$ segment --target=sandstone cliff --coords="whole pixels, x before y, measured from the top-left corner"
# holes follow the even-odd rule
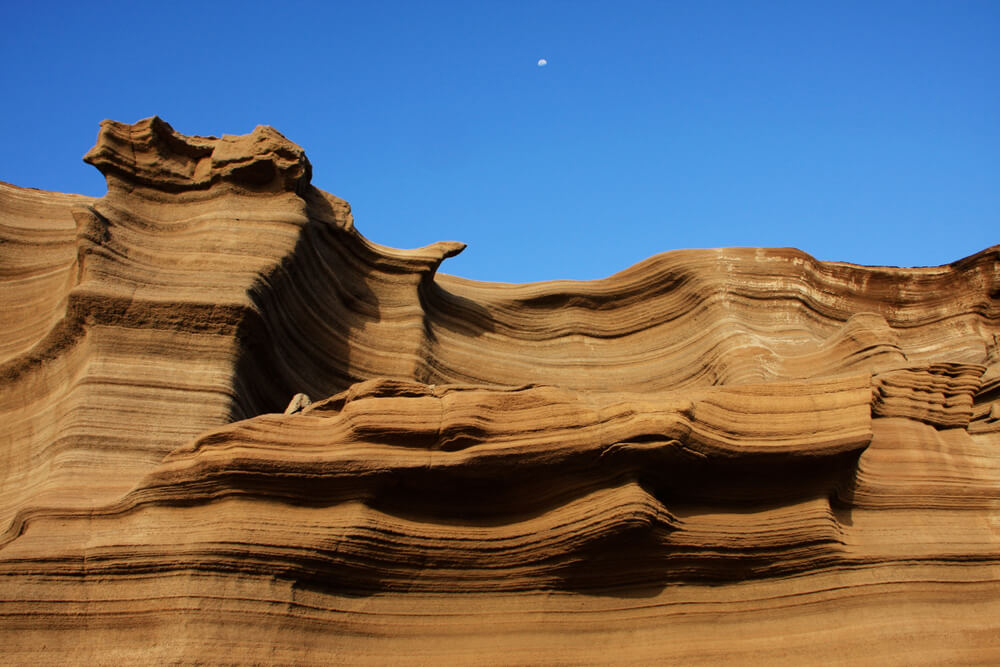
[[[828,662],[1000,662],[1000,246],[941,267],[904,269],[821,262],[795,249],[735,249],[665,252],[604,280],[517,285],[480,283],[437,273],[440,263],[465,247],[450,241],[407,252],[376,245],[356,231],[347,202],[314,188],[305,152],[270,127],[239,137],[187,137],[155,117],[130,125],[106,121],[86,159],[107,177],[108,193],[100,199],[0,186],[0,657],[12,663],[391,663]]]

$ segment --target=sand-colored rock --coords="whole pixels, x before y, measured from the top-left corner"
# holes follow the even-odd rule
[[[355,230],[348,204],[310,185],[311,167],[303,150],[267,126],[241,137],[186,137],[156,117],[131,125],[106,121],[87,160],[107,176],[108,194],[98,199],[0,185],[0,550],[0,658],[26,664],[221,663],[325,664],[848,663],[895,664],[1000,662],[1000,246],[942,267],[903,269],[822,262],[794,249],[687,250],[661,254],[604,280],[517,285],[476,282],[437,273],[441,262],[465,246],[450,241],[407,252],[378,246]]]

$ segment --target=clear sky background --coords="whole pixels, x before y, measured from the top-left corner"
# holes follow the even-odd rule
[[[514,282],[605,277],[655,253],[682,247],[796,246],[822,259],[868,264],[931,265],[950,262],[1000,242],[1000,2],[701,1],[697,2],[569,1],[365,2],[16,2],[4,0],[0,41],[0,180],[23,186],[100,196],[106,190],[100,173],[81,162],[104,118],[133,122],[157,113],[185,135],[241,134],[268,123],[305,148],[314,166],[313,184],[352,202],[358,229],[374,242],[413,248],[439,240],[464,240],[470,247],[441,271],[476,279]]]

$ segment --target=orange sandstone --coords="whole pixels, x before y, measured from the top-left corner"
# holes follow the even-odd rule
[[[378,246],[356,231],[347,203],[310,185],[311,167],[303,150],[267,126],[241,137],[187,137],[155,117],[130,125],[106,121],[87,160],[107,176],[108,194],[98,199],[0,185],[0,626],[0,658],[9,663],[542,664],[701,662],[897,664],[1000,661],[1000,247],[945,266],[907,269],[820,262],[794,249],[724,249],[666,252],[604,280],[517,285],[475,282],[437,273],[441,262],[465,246],[450,241],[407,252]]]

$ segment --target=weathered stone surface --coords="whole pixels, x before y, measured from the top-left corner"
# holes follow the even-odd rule
[[[97,199],[0,185],[0,540],[0,656],[12,663],[359,663],[860,662],[891,664],[1000,661],[1000,247],[945,266],[909,269],[824,263],[793,249],[688,250],[661,254],[604,280],[517,285],[480,283],[436,273],[441,262],[465,246],[450,241],[407,252],[379,246],[356,232],[348,204],[309,185],[311,168],[303,150],[267,126],[242,137],[185,137],[154,117],[132,125],[106,121],[86,160],[106,174],[109,194]]]

